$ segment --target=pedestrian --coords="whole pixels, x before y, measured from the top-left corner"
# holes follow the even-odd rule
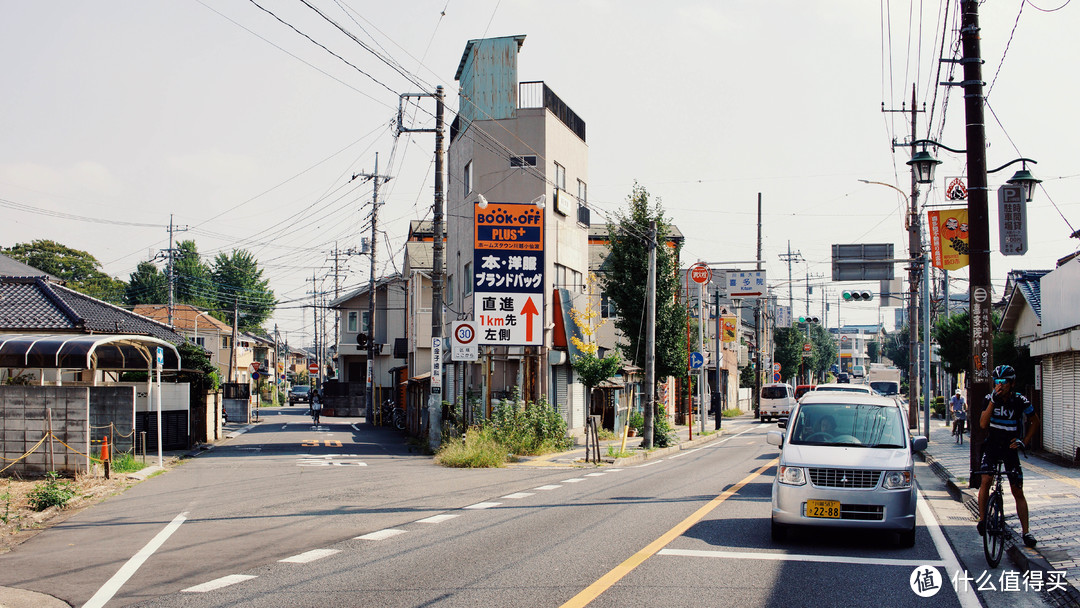
[[[312,391],[311,405],[310,409],[314,425],[319,425],[322,406],[322,401],[319,399],[317,391]]]
[[[966,402],[963,397],[961,389],[957,388],[956,392],[950,400],[950,409],[954,418],[953,431],[957,443],[963,443],[963,435],[965,431],[965,425],[967,417],[967,413]]]
[[[1022,538],[1026,546],[1034,548],[1038,541],[1030,534],[1028,505],[1023,490],[1023,477],[1017,450],[1027,448],[1039,426],[1039,418],[1029,400],[1015,391],[1016,371],[1009,365],[1000,365],[993,370],[992,376],[994,384],[993,392],[986,397],[987,403],[979,419],[980,427],[988,431],[984,443],[980,466],[982,473],[978,496],[979,518],[977,529],[980,535],[986,535],[985,522],[986,504],[994,476],[985,472],[994,470],[996,462],[1002,462],[1015,500],[1017,515],[1022,527]]]

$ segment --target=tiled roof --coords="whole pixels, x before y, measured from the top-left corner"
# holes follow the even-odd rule
[[[183,342],[184,338],[164,325],[113,305],[39,278],[23,278],[1,277],[0,282],[0,331],[34,332],[39,331],[68,331],[78,333],[119,333],[151,336],[174,343]]]
[[[224,332],[232,332],[232,326],[191,305],[185,304],[174,304],[173,309],[173,327],[178,330],[214,329]],[[168,306],[160,304],[141,304],[135,306],[132,312],[164,324],[168,324]]]
[[[1050,272],[1049,270],[1015,270],[1009,272],[1005,298],[1007,302],[1013,298],[1016,291],[1020,292],[1038,318],[1041,319],[1041,278]]]
[[[43,271],[28,265],[3,254],[0,254],[0,276],[5,277],[44,277],[49,280],[56,282],[61,282],[59,279]]]

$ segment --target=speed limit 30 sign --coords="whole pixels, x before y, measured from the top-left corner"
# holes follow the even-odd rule
[[[471,321],[457,321],[452,326],[451,355],[451,360],[456,361],[478,361],[478,352],[477,335],[475,323]]]

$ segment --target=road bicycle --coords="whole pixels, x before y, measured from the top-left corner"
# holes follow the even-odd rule
[[[985,558],[991,568],[996,568],[1000,562],[1008,532],[1006,527],[1003,497],[1003,486],[1002,479],[1005,475],[1003,461],[999,459],[995,462],[993,471],[977,471],[980,475],[985,474],[992,475],[994,479],[987,501],[985,519],[985,533],[983,537],[983,545]],[[1027,458],[1026,450],[1021,446],[1021,452]]]
[[[952,432],[956,443],[963,444],[966,424],[966,420],[962,419],[955,419],[953,423],[953,428]]]

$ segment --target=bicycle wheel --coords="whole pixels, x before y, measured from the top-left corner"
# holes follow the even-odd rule
[[[395,428],[400,431],[405,430],[406,426],[406,418],[404,410],[399,408],[395,408],[393,416],[394,424]]]
[[[983,538],[984,553],[988,564],[992,568],[996,568],[1000,562],[1005,542],[1005,527],[1003,505],[1003,500],[1000,493],[995,491],[990,495],[987,506],[985,534]]]

